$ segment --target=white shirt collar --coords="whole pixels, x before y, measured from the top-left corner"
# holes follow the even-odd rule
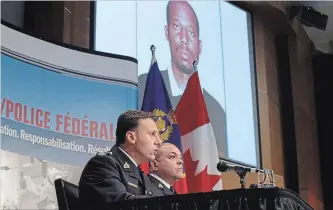
[[[184,90],[183,90],[180,88],[179,87],[174,76],[174,74],[172,70],[172,65],[170,62],[170,65],[167,71],[168,71],[168,75],[170,84],[171,94],[173,96],[177,96],[182,95],[184,91],[186,86],[184,88]]]
[[[131,160],[136,167],[139,165],[134,161],[134,159],[127,154],[121,147],[118,148]]]
[[[170,62],[170,65],[168,69],[167,69],[169,80],[171,92],[172,97],[173,96],[179,96],[183,94],[186,88],[186,85],[185,85],[183,90],[180,88],[179,87],[176,80],[174,76],[174,74],[172,70],[172,65]],[[201,86],[201,90],[203,91],[202,84]]]
[[[165,186],[169,189],[170,189],[171,185],[169,184],[164,180],[158,176],[159,175],[153,174],[151,173],[150,175],[157,179],[159,181]]]

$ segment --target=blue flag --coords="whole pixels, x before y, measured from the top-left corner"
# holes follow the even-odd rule
[[[153,61],[148,74],[146,84],[142,107],[141,110],[153,113],[157,118],[157,126],[160,132],[160,135],[163,142],[167,142],[176,145],[182,153],[181,139],[180,132],[169,97],[162,75],[159,69],[157,62],[153,54]],[[173,185],[174,189],[180,194],[187,193],[186,177],[184,173],[184,177]],[[147,174],[149,170],[148,165],[141,165],[142,168]]]
[[[142,111],[146,111],[151,112],[157,117],[157,125],[160,132],[161,138],[163,142],[167,142],[171,143],[175,145],[182,151],[181,145],[181,141],[180,132],[175,117],[173,108],[171,104],[165,84],[160,71],[158,65],[157,61],[154,61],[150,68],[147,78],[145,90],[142,107]]]

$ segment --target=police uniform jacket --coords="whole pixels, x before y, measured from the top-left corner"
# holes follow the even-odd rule
[[[169,188],[166,186],[159,180],[150,174],[148,174],[148,178],[149,178],[152,184],[151,188],[154,196],[161,196],[172,195],[177,194],[173,188]]]
[[[98,154],[89,160],[82,173],[79,183],[79,198],[82,209],[90,210],[97,209],[107,209],[110,203],[124,200],[142,198],[152,197],[151,186],[150,180],[143,173],[125,153],[116,144],[111,150],[105,154]]]

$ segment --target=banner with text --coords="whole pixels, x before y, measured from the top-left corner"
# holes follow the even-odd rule
[[[31,156],[60,163],[83,166],[94,153],[108,151],[114,143],[115,137],[115,128],[117,117],[128,108],[136,109],[135,89],[119,85],[96,82],[56,73],[2,54],[1,58],[2,66],[2,85],[1,114],[2,118],[1,129],[2,138],[1,149],[19,154]]]
[[[1,190],[0,209],[58,209],[54,185],[54,180],[60,177],[75,184],[78,182],[82,169],[89,159],[98,152],[109,151],[115,142],[115,134],[117,119],[120,114],[129,109],[137,109],[137,86],[121,78],[97,80],[95,76],[78,76],[49,68],[29,56],[23,56],[18,52],[5,48],[1,54],[1,116],[0,167],[0,182]],[[109,71],[125,71],[117,62],[117,66],[108,66]],[[51,63],[50,66],[60,66],[64,63]],[[71,62],[81,62],[82,58],[78,57]],[[48,53],[53,56],[59,56],[43,50],[39,53]],[[74,50],[63,48],[64,53]],[[136,75],[136,69],[133,68],[131,74]],[[91,69],[91,73],[95,73],[95,69]],[[110,73],[109,77],[115,76]],[[77,71],[81,69],[72,69]]]

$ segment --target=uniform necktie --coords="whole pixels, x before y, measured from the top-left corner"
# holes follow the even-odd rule
[[[173,194],[176,194],[174,189],[171,185],[170,188],[170,189]]]
[[[146,181],[144,179],[144,172],[142,171],[140,166],[137,167],[142,181],[142,182]]]

